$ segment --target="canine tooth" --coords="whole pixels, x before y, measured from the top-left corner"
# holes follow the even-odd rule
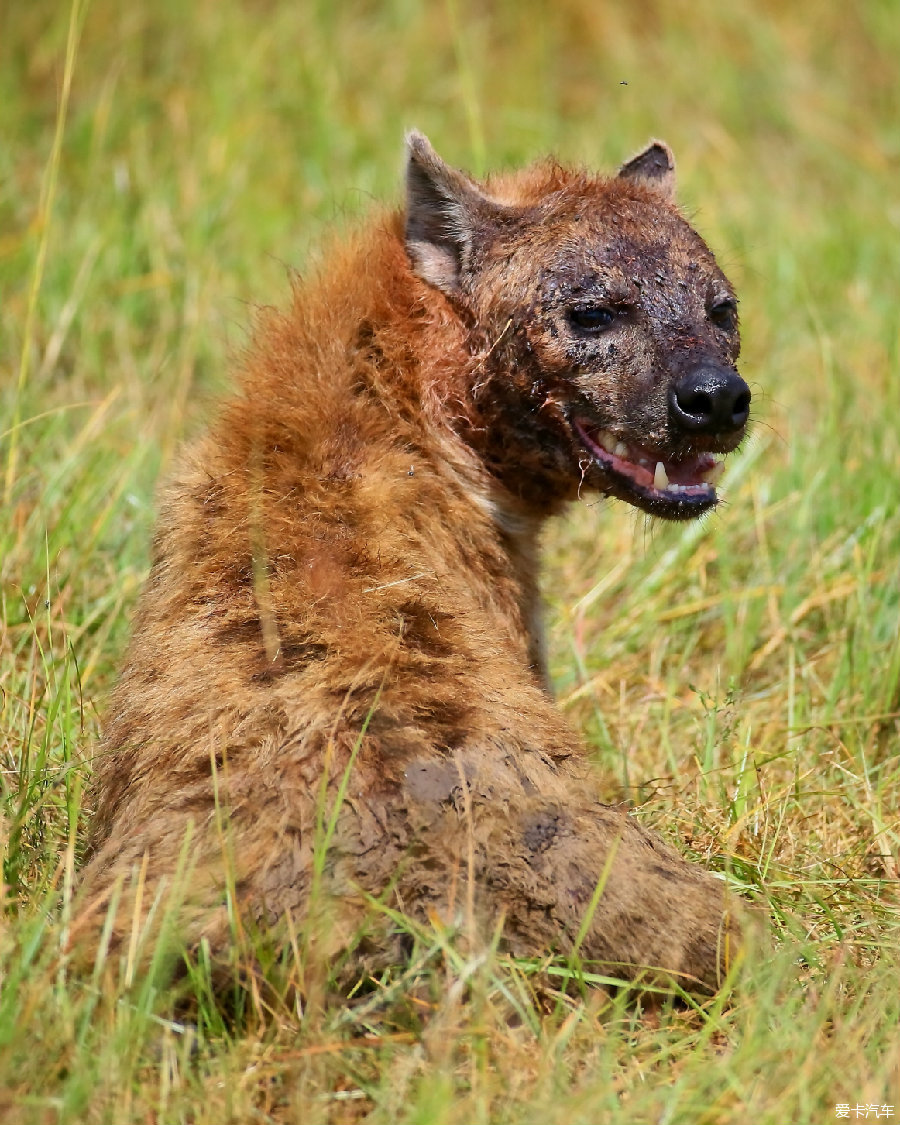
[[[708,470],[701,474],[701,479],[708,484],[715,485],[721,478],[725,470],[724,462],[720,461],[711,466]]]
[[[660,461],[656,463],[655,473],[653,480],[653,485],[656,490],[663,490],[667,488],[669,481],[665,468],[664,463]]]

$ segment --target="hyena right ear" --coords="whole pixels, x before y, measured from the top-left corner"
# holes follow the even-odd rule
[[[423,134],[412,130],[407,136],[406,203],[405,243],[415,274],[449,295],[459,291],[462,273],[468,264],[477,229],[497,206],[464,174],[452,168],[441,159]]]
[[[675,162],[673,152],[665,142],[655,140],[640,153],[622,165],[618,173],[619,177],[638,182],[662,195],[668,202],[673,202],[675,195]]]

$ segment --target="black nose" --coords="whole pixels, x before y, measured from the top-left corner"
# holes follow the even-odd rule
[[[712,365],[700,365],[681,377],[669,390],[670,411],[674,422],[684,430],[708,433],[723,433],[741,429],[748,420],[751,393],[745,381],[733,370]]]

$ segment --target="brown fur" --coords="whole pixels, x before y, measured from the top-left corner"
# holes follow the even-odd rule
[[[684,436],[670,420],[666,389],[699,355],[729,366],[737,352],[737,334],[708,323],[710,293],[731,293],[711,254],[670,203],[672,165],[665,146],[653,146],[610,180],[544,164],[480,187],[443,164],[422,138],[412,135],[408,214],[387,214],[331,253],[318,278],[297,288],[288,313],[263,313],[238,391],[207,435],[190,451],[164,495],[150,574],[96,764],[95,805],[83,894],[97,908],[124,884],[112,933],[118,942],[182,862],[189,868],[178,934],[189,948],[205,938],[219,955],[230,943],[227,869],[242,916],[268,924],[307,915],[320,810],[337,810],[322,878],[332,909],[327,954],[345,949],[374,895],[422,920],[470,912],[469,923],[488,935],[502,917],[505,947],[523,956],[571,950],[599,882],[604,884],[579,952],[629,975],[651,965],[714,988],[734,934],[721,882],[687,863],[626,813],[594,800],[583,748],[550,698],[542,653],[536,543],[542,521],[585,488],[620,494],[572,429],[572,411],[677,463],[704,449],[732,449],[740,434]],[[573,339],[563,320],[572,294],[601,291],[602,301],[628,307],[616,335]],[[386,926],[368,945],[396,957]]]

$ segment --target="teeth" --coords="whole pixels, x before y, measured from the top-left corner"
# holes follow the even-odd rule
[[[707,483],[713,485],[717,484],[723,474],[725,469],[724,462],[717,462],[710,468],[701,474],[701,479]]]
[[[611,454],[616,454],[617,448],[617,441],[613,434],[607,430],[602,430],[597,433],[596,438],[597,443],[607,452]]]
[[[663,490],[667,488],[669,481],[663,462],[657,462],[653,482],[655,490]]]
[[[620,441],[615,444],[615,448],[609,451],[619,458],[625,458],[628,452],[628,446]]]

